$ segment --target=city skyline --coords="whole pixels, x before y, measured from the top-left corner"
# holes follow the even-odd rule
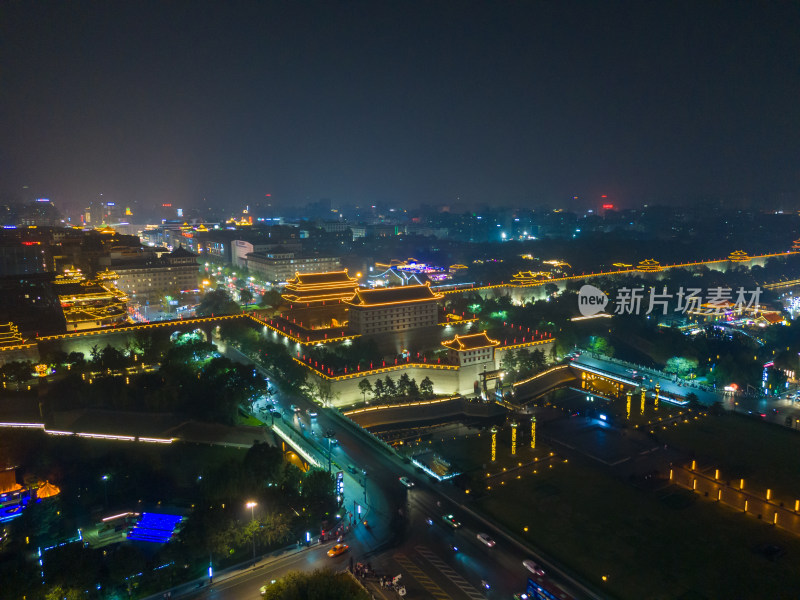
[[[796,6],[676,3],[668,6],[576,3],[565,6],[543,3],[481,5],[477,3],[348,4],[172,5],[18,5],[7,7],[2,22],[3,85],[0,94],[0,130],[6,143],[0,154],[4,192],[21,194],[23,187],[66,206],[78,206],[103,195],[120,203],[156,206],[163,202],[236,206],[271,197],[279,208],[321,198],[356,204],[501,204],[526,207],[550,203],[578,209],[595,204],[602,194],[621,207],[656,201],[679,204],[697,197],[746,199],[779,198],[796,205],[800,173],[791,160],[800,153],[797,67],[799,11]]]

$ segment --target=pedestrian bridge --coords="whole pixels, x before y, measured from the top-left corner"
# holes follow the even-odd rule
[[[317,467],[322,465],[316,457],[317,450],[309,443],[292,429],[287,427],[277,421],[270,426],[273,431],[281,440],[281,447],[283,452],[292,463],[306,471],[312,466]]]
[[[526,380],[514,383],[514,403],[522,404],[535,400],[552,391],[565,387],[570,387],[590,391],[609,397],[620,396],[629,390],[646,385],[643,378],[627,372],[621,373],[591,365],[586,365],[573,361],[567,364],[559,365]]]
[[[573,371],[568,365],[559,365],[525,380],[517,382],[513,384],[515,403],[526,403],[536,399],[549,392],[563,387],[572,386],[579,384],[580,376]]]

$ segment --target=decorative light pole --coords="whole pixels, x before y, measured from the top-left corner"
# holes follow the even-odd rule
[[[331,473],[332,451],[332,439],[334,436],[334,431],[330,430],[325,433],[325,439],[327,440],[328,460],[328,473]]]
[[[518,424],[515,420],[511,424],[511,454],[514,455],[516,454],[516,450],[517,430]]]

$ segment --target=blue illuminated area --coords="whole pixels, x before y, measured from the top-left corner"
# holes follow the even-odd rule
[[[21,516],[23,511],[31,500],[30,492],[27,490],[19,492],[0,494],[0,523],[8,522]]]
[[[164,514],[148,513],[143,513],[139,521],[128,534],[126,539],[137,541],[142,541],[156,543],[165,543],[171,540],[178,526],[182,520],[182,516]]]
[[[10,521],[20,516],[21,516],[24,506],[20,503],[16,504],[8,505],[0,507],[0,523]]]
[[[528,598],[538,600],[572,600],[570,595],[568,595],[556,585],[550,581],[546,588],[529,577],[527,584],[527,590],[526,590]]]

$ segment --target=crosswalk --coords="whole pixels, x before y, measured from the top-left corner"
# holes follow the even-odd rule
[[[405,572],[409,576],[416,580],[425,590],[429,597],[439,600],[448,600],[454,597],[443,589],[421,568],[426,565],[429,572],[431,567],[442,575],[470,600],[484,600],[484,595],[473,586],[463,577],[427,547],[422,545],[413,547],[414,552],[409,552],[408,554],[396,553],[392,557]]]
[[[423,546],[417,546],[413,549],[419,554],[453,583],[471,600],[483,600],[484,595],[477,591],[473,586],[429,549]]]
[[[411,575],[415,579],[421,584],[432,597],[441,600],[450,600],[450,595],[443,590],[414,563],[410,558],[403,554],[393,554],[393,559]]]

